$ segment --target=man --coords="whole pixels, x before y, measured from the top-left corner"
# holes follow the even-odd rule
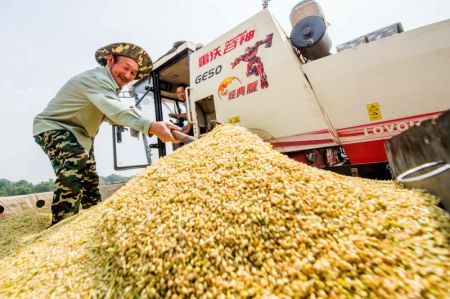
[[[184,105],[184,111],[187,111],[186,95],[185,90],[187,86],[187,85],[182,83],[177,86],[176,91],[179,102],[176,102],[175,103],[175,109],[176,113],[169,113],[169,116],[177,119],[177,120],[176,124],[181,127],[182,127],[182,132],[188,135],[194,136],[193,135],[193,127],[192,123],[188,122],[185,126],[184,122],[187,121],[187,116],[186,112],[182,112],[182,110],[179,103],[180,102],[183,107]]]
[[[128,43],[115,43],[99,49],[95,54],[95,58],[101,66],[82,73],[69,80],[49,103],[45,109],[35,117],[33,125],[33,133],[35,140],[48,156],[56,175],[55,188],[52,205],[52,225],[79,212],[80,203],[83,208],[88,208],[99,203],[101,199],[98,187],[98,178],[93,150],[93,141],[103,120],[113,124],[126,126],[149,135],[155,135],[165,142],[178,142],[169,130],[181,130],[181,128],[167,122],[153,122],[138,111],[120,102],[118,96],[121,88],[136,78],[140,79],[148,76],[152,68],[152,62],[148,54],[139,46]]]

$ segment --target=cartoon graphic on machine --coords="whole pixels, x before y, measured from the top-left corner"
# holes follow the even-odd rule
[[[241,61],[247,62],[247,66],[246,75],[248,77],[252,75],[260,76],[260,85],[262,89],[267,88],[268,84],[267,76],[264,71],[264,67],[261,58],[257,54],[259,46],[263,45],[267,48],[271,47],[272,43],[273,33],[267,35],[264,39],[257,41],[254,46],[250,46],[245,49],[245,53],[236,58],[231,64],[232,68],[236,67]]]

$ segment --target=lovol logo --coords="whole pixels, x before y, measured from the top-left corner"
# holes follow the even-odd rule
[[[401,122],[386,124],[370,127],[372,128],[364,128],[364,136],[382,135],[396,133],[400,131],[404,131],[413,126],[419,123],[420,122],[408,121],[404,121],[406,122]]]

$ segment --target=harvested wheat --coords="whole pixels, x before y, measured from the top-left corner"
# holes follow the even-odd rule
[[[0,261],[0,296],[39,297],[154,297],[196,297],[200,298],[253,297],[382,297],[449,297],[450,251],[449,246],[450,216],[435,205],[437,199],[420,191],[406,190],[393,183],[346,177],[300,164],[285,157],[242,128],[226,125],[219,127],[200,140],[182,148],[143,171],[102,204],[49,230],[32,245]]]

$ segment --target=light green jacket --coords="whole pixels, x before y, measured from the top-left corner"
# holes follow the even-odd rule
[[[107,66],[92,69],[75,76],[66,83],[49,103],[45,109],[34,118],[33,127],[33,136],[49,130],[68,130],[72,132],[80,144],[89,152],[92,146],[93,138],[98,132],[100,126],[103,121],[128,127],[144,133],[148,135],[148,130],[152,122],[135,109],[131,109],[126,105],[120,102],[118,97],[120,89],[111,74]]]

